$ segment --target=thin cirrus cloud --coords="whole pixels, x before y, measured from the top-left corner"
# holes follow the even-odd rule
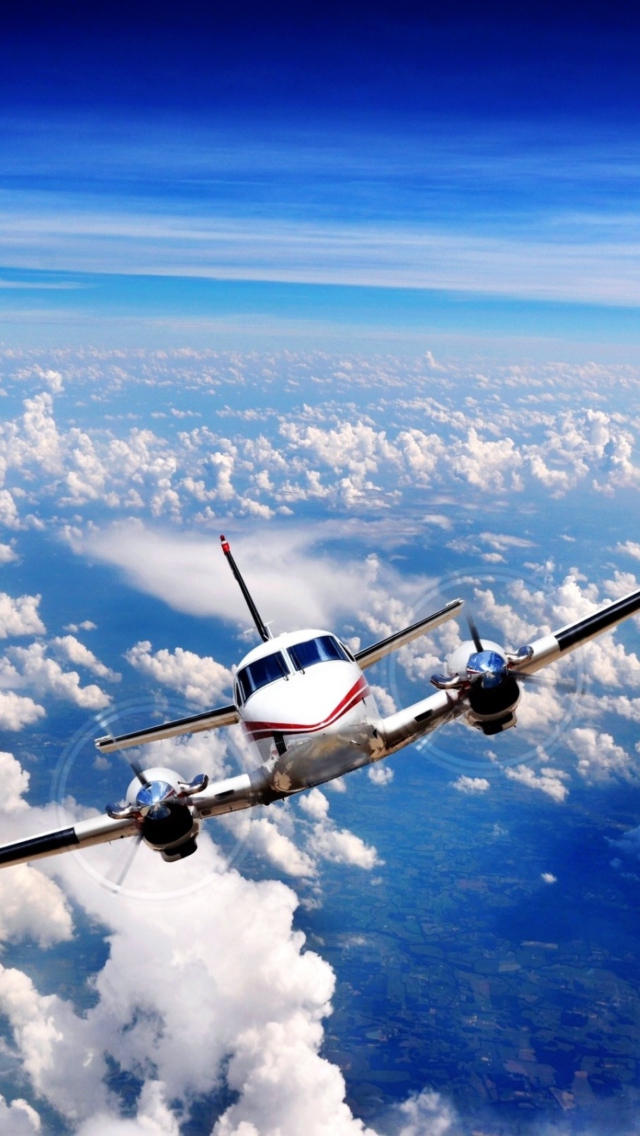
[[[169,209],[164,214],[112,204],[109,210],[100,203],[44,200],[37,211],[18,202],[9,203],[0,226],[1,260],[11,268],[121,275],[131,274],[360,287],[403,288],[500,296],[514,299],[630,306],[640,304],[640,240],[629,239],[628,226],[604,240],[594,239],[590,224],[585,220],[577,234],[564,231],[561,218],[554,231],[522,227],[517,235],[493,229],[473,233],[430,218],[423,223],[412,221],[356,223],[338,219],[325,221],[302,219],[290,222],[277,218],[195,216]],[[83,280],[53,285],[39,278],[30,285],[36,289],[48,285],[60,304],[59,289],[70,307],[77,303]],[[25,280],[3,281],[4,290],[26,291]]]
[[[38,294],[37,305],[74,313],[92,307],[104,314],[115,303],[162,310],[162,297],[153,286],[133,294],[115,278],[135,274],[191,280],[171,293],[172,314],[189,311],[200,319],[228,315],[230,302],[238,315],[251,309],[251,295],[240,291],[230,296],[197,295],[195,280],[212,280],[363,289],[333,310],[306,314],[332,322],[367,319],[373,289],[441,292],[521,302],[635,307],[639,302],[640,225],[634,192],[636,174],[628,139],[558,127],[545,134],[536,123],[512,126],[432,122],[422,128],[400,121],[396,133],[370,123],[367,130],[311,123],[308,129],[240,124],[207,130],[187,117],[181,122],[168,118],[161,128],[137,112],[129,125],[95,113],[45,119],[43,115],[0,123],[7,148],[0,227],[0,263],[13,272],[1,274],[9,308],[24,307],[30,286]],[[426,318],[414,296],[402,298],[404,322],[417,325]],[[393,325],[399,319],[393,302],[372,319]],[[269,318],[301,318],[305,312],[288,309],[267,311]],[[96,274],[97,279],[54,279],[48,273]],[[38,270],[27,282],[15,273]]]

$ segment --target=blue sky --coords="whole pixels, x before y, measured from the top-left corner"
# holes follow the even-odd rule
[[[279,629],[311,623],[371,643],[461,593],[485,632],[513,649],[639,586],[637,529],[640,319],[638,15],[632,5],[409,3],[274,4],[48,3],[5,3],[0,51],[0,815],[4,841],[63,826],[122,794],[124,761],[96,759],[92,739],[116,721],[131,729],[229,701],[233,666],[249,647],[245,608],[219,551],[219,532],[227,533],[263,615]],[[459,723],[368,774],[202,832],[198,856],[169,867],[143,847],[120,895],[97,883],[120,877],[119,846],[0,872],[0,1123],[1,1136],[425,1136],[504,1131],[625,1136],[637,1130],[637,975],[634,969],[639,879],[639,630],[632,620],[524,691],[517,728],[493,743]],[[383,713],[422,697],[465,627],[452,624],[371,672]],[[217,778],[252,763],[233,729],[157,747],[153,760]]]
[[[112,892],[130,851],[117,844],[0,871],[0,1130],[3,1136],[391,1136],[500,1136],[629,1136],[637,1129],[637,966],[640,667],[637,621],[633,620],[539,675],[518,706],[518,728],[490,740],[459,722],[338,785],[203,827],[197,855],[171,866],[142,846],[119,895]],[[0,824],[5,842],[65,826],[122,795],[130,776],[123,757],[96,755],[93,740],[117,724],[119,733],[229,702],[233,666],[255,641],[244,602],[219,549],[225,531],[262,614],[278,630],[308,625],[332,628],[357,647],[391,633],[460,594],[486,635],[512,650],[640,586],[636,526],[640,463],[637,367],[628,364],[464,366],[430,357],[288,351],[130,350],[1,349],[0,517]],[[466,630],[462,620],[418,641],[368,672],[383,714],[421,699]],[[217,779],[255,764],[236,728],[156,744],[144,760]]]
[[[632,9],[535,5],[513,11],[506,5],[346,5],[301,12],[292,5],[216,7],[157,5],[91,7],[91,11],[33,5],[9,7],[1,70],[0,274],[3,340],[23,343],[48,334],[67,342],[158,336],[175,343],[194,334],[230,347],[300,338],[307,343],[384,343],[515,352],[635,357],[640,339],[638,269],[638,27]],[[210,287],[209,281],[249,281],[250,287]],[[150,279],[126,282],[126,274]]]

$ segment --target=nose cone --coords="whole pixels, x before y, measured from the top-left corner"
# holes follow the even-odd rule
[[[505,658],[495,651],[484,650],[474,653],[469,659],[467,665],[467,673],[469,681],[475,681],[480,680],[483,687],[488,689],[500,685],[507,676],[507,664]]]
[[[142,787],[136,795],[136,805],[142,816],[148,816],[155,820],[170,816],[170,811],[165,802],[170,798],[175,796],[175,790],[169,783],[162,781],[153,781]]]

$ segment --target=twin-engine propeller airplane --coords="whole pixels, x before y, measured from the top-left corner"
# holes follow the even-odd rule
[[[101,737],[95,743],[101,754],[154,741],[240,723],[252,744],[259,763],[254,771],[211,784],[204,773],[187,783],[173,770],[160,767],[145,768],[134,759],[130,763],[135,774],[121,803],[108,805],[104,816],[83,820],[66,829],[47,832],[0,848],[0,866],[22,863],[76,849],[129,837],[138,838],[171,863],[195,852],[202,819],[258,805],[267,805],[384,758],[450,720],[461,717],[486,735],[495,735],[515,725],[522,681],[640,610],[640,589],[582,619],[508,653],[498,644],[482,638],[470,619],[471,640],[462,643],[447,660],[447,673],[431,677],[437,692],[382,719],[363,672],[382,658],[455,616],[464,604],[456,598],[434,614],[354,654],[335,635],[323,629],[306,629],[273,636],[262,620],[223,536],[222,549],[241,589],[262,642],[243,658],[235,675],[233,704],[117,737]]]

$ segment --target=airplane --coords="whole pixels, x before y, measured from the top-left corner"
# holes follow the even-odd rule
[[[221,548],[243,595],[261,641],[241,661],[235,675],[233,703],[208,711],[121,735],[97,738],[95,745],[101,754],[136,747],[162,739],[240,724],[252,746],[257,762],[255,770],[212,783],[204,773],[187,782],[173,769],[143,766],[138,759],[129,761],[135,775],[122,802],[107,805],[104,815],[79,821],[67,828],[43,833],[0,847],[0,868],[132,836],[172,863],[194,854],[203,819],[278,801],[383,759],[453,719],[459,718],[489,737],[515,726],[522,685],[530,676],[640,611],[640,589],[580,620],[511,651],[481,636],[473,620],[468,620],[471,638],[456,648],[447,661],[447,673],[432,675],[435,692],[406,708],[381,718],[366,678],[365,670],[392,652],[442,625],[460,612],[464,601],[456,598],[431,615],[355,653],[332,632],[314,627],[274,635],[262,619],[223,535]]]

